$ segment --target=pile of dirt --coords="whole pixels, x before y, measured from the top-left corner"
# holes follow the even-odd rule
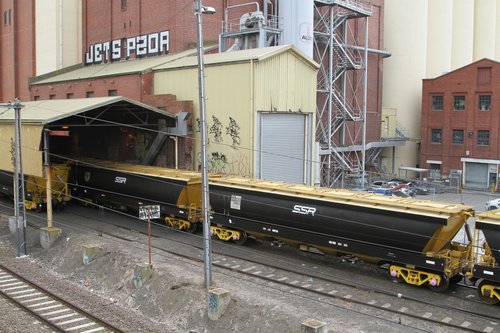
[[[170,256],[153,256],[154,270],[152,277],[141,288],[136,288],[133,283],[134,269],[135,265],[144,261],[147,256],[147,247],[137,243],[131,246],[130,242],[112,242],[106,237],[98,237],[84,232],[70,233],[64,232],[48,251],[38,245],[36,232],[31,232],[30,259],[34,264],[50,272],[58,279],[68,281],[76,286],[108,300],[162,325],[166,332],[300,332],[300,322],[312,317],[322,319],[320,315],[314,313],[318,311],[328,314],[328,307],[318,303],[319,309],[306,309],[298,297],[262,286],[262,282],[249,280],[214,272],[213,277],[218,286],[231,292],[231,302],[222,317],[216,321],[209,320],[207,313],[207,293],[204,285],[203,264],[196,264]],[[87,265],[83,265],[82,254],[83,247],[90,244],[99,248],[97,256]]]

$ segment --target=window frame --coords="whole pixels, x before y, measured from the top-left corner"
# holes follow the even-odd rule
[[[491,110],[491,96],[490,94],[486,95],[483,94],[479,95],[478,96],[478,107],[479,111],[481,111],[486,112]],[[488,98],[487,104],[484,105],[487,107],[483,108],[481,107],[482,103],[481,102],[483,98],[487,98],[486,97]]]
[[[442,144],[442,138],[443,140],[442,133],[442,129],[433,128],[432,130],[431,128],[431,144]],[[439,134],[439,138],[438,136]]]
[[[466,96],[464,95],[454,95],[453,98],[453,111],[460,112],[461,112],[465,111],[466,103]],[[460,106],[463,108],[457,108],[457,105],[461,103],[457,103],[457,98],[463,98],[463,105]]]
[[[463,145],[465,142],[465,133],[464,129],[453,129],[452,132],[452,144],[459,145]],[[455,134],[461,132],[461,141],[459,142],[457,142],[455,138],[456,138]]]
[[[432,95],[431,98],[431,110],[434,111],[438,112],[443,111],[444,105],[444,96],[442,95]],[[440,108],[436,108],[435,107],[436,104],[440,104]],[[440,103],[435,103],[438,99],[438,98],[440,99]],[[439,107],[439,105],[437,106]]]
[[[477,130],[476,142],[478,146],[489,146],[490,144],[490,131],[488,130]],[[481,137],[481,134],[486,134],[486,143],[483,143],[482,140],[484,140],[485,139]],[[481,139],[481,142],[480,140]]]

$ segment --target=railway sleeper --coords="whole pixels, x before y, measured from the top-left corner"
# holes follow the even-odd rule
[[[419,286],[426,284],[431,287],[445,287],[446,290],[448,286],[445,280],[443,275],[415,269],[393,265],[390,265],[389,270],[391,277],[398,280],[402,280],[409,284]]]
[[[165,217],[165,221],[167,225],[173,228],[175,228],[179,230],[191,230],[192,226],[192,223],[189,221],[173,217]]]

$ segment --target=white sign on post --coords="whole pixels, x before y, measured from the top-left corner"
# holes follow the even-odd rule
[[[147,205],[145,206],[139,206],[139,219],[144,220],[148,220],[148,216],[149,218],[150,219],[156,219],[160,218],[160,205]]]

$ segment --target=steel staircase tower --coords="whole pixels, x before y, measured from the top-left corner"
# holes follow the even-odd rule
[[[364,175],[366,159],[366,147],[365,143],[366,129],[365,117],[366,111],[366,84],[368,40],[367,36],[368,18],[372,13],[371,6],[364,1],[358,0],[314,0],[314,59],[321,65],[318,72],[317,99],[318,97],[316,139],[319,143],[321,186],[330,187],[343,187],[343,181],[348,174],[357,175]],[[364,147],[359,150],[352,150],[348,148],[360,144]],[[360,19],[364,19],[364,31],[358,27]],[[358,46],[360,37],[362,46]]]

